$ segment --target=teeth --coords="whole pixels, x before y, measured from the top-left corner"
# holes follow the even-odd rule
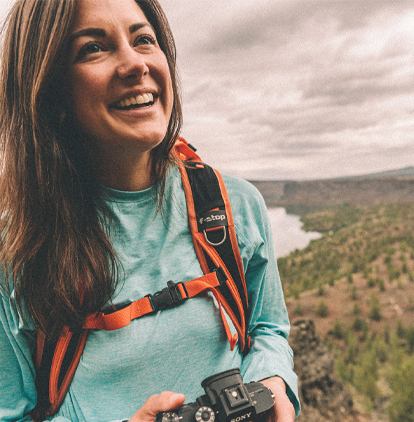
[[[138,105],[145,104],[151,102],[153,102],[153,94],[151,93],[144,93],[146,94],[138,95],[139,96],[129,98],[129,99],[121,100],[115,105],[122,108],[132,105]]]

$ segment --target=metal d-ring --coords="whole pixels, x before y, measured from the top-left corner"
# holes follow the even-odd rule
[[[224,235],[222,240],[220,242],[216,243],[211,242],[208,238],[207,235],[206,230],[203,230],[204,235],[205,239],[210,245],[215,247],[219,246],[225,242],[227,236],[226,231],[226,230],[225,226],[222,226],[223,231]]]

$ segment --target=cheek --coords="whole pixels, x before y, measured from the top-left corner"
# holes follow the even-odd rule
[[[171,113],[173,107],[174,99],[174,94],[172,80],[167,60],[164,54],[162,53],[154,64],[152,73],[155,78],[160,86],[161,86],[164,93],[164,107],[167,112]]]
[[[69,97],[73,100],[71,101],[74,113],[74,114],[79,116],[79,114],[86,112],[93,106],[98,104],[98,98],[103,95],[104,83],[98,72],[74,72],[71,78]]]

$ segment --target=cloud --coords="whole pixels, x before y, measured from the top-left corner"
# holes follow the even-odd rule
[[[208,162],[224,172],[247,178],[270,178],[295,179],[330,177],[380,171],[414,164],[414,48],[414,1],[407,0],[161,0],[176,39],[179,68],[182,82],[184,121],[183,135],[198,148],[201,156]]]
[[[177,41],[184,86],[185,135],[200,147],[206,159],[224,170],[241,175],[269,178],[274,176],[308,178],[324,173],[326,177],[387,169],[391,163],[409,165],[414,157],[409,147],[413,140],[414,60],[414,26],[414,5],[411,1],[351,0],[334,1],[314,0],[220,2],[211,0],[197,3],[181,19],[188,19],[184,28],[180,27]],[[173,27],[177,28],[179,11],[174,10]],[[223,155],[213,153],[219,147]]]

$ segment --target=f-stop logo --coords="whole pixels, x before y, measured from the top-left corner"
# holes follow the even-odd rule
[[[211,214],[211,215],[204,218],[202,216],[199,220],[200,225],[202,225],[214,222],[222,221],[226,221],[226,215],[224,214]]]
[[[237,422],[248,421],[252,413],[251,411],[250,413],[246,413],[245,415],[240,416],[233,419],[232,418],[230,422]]]

